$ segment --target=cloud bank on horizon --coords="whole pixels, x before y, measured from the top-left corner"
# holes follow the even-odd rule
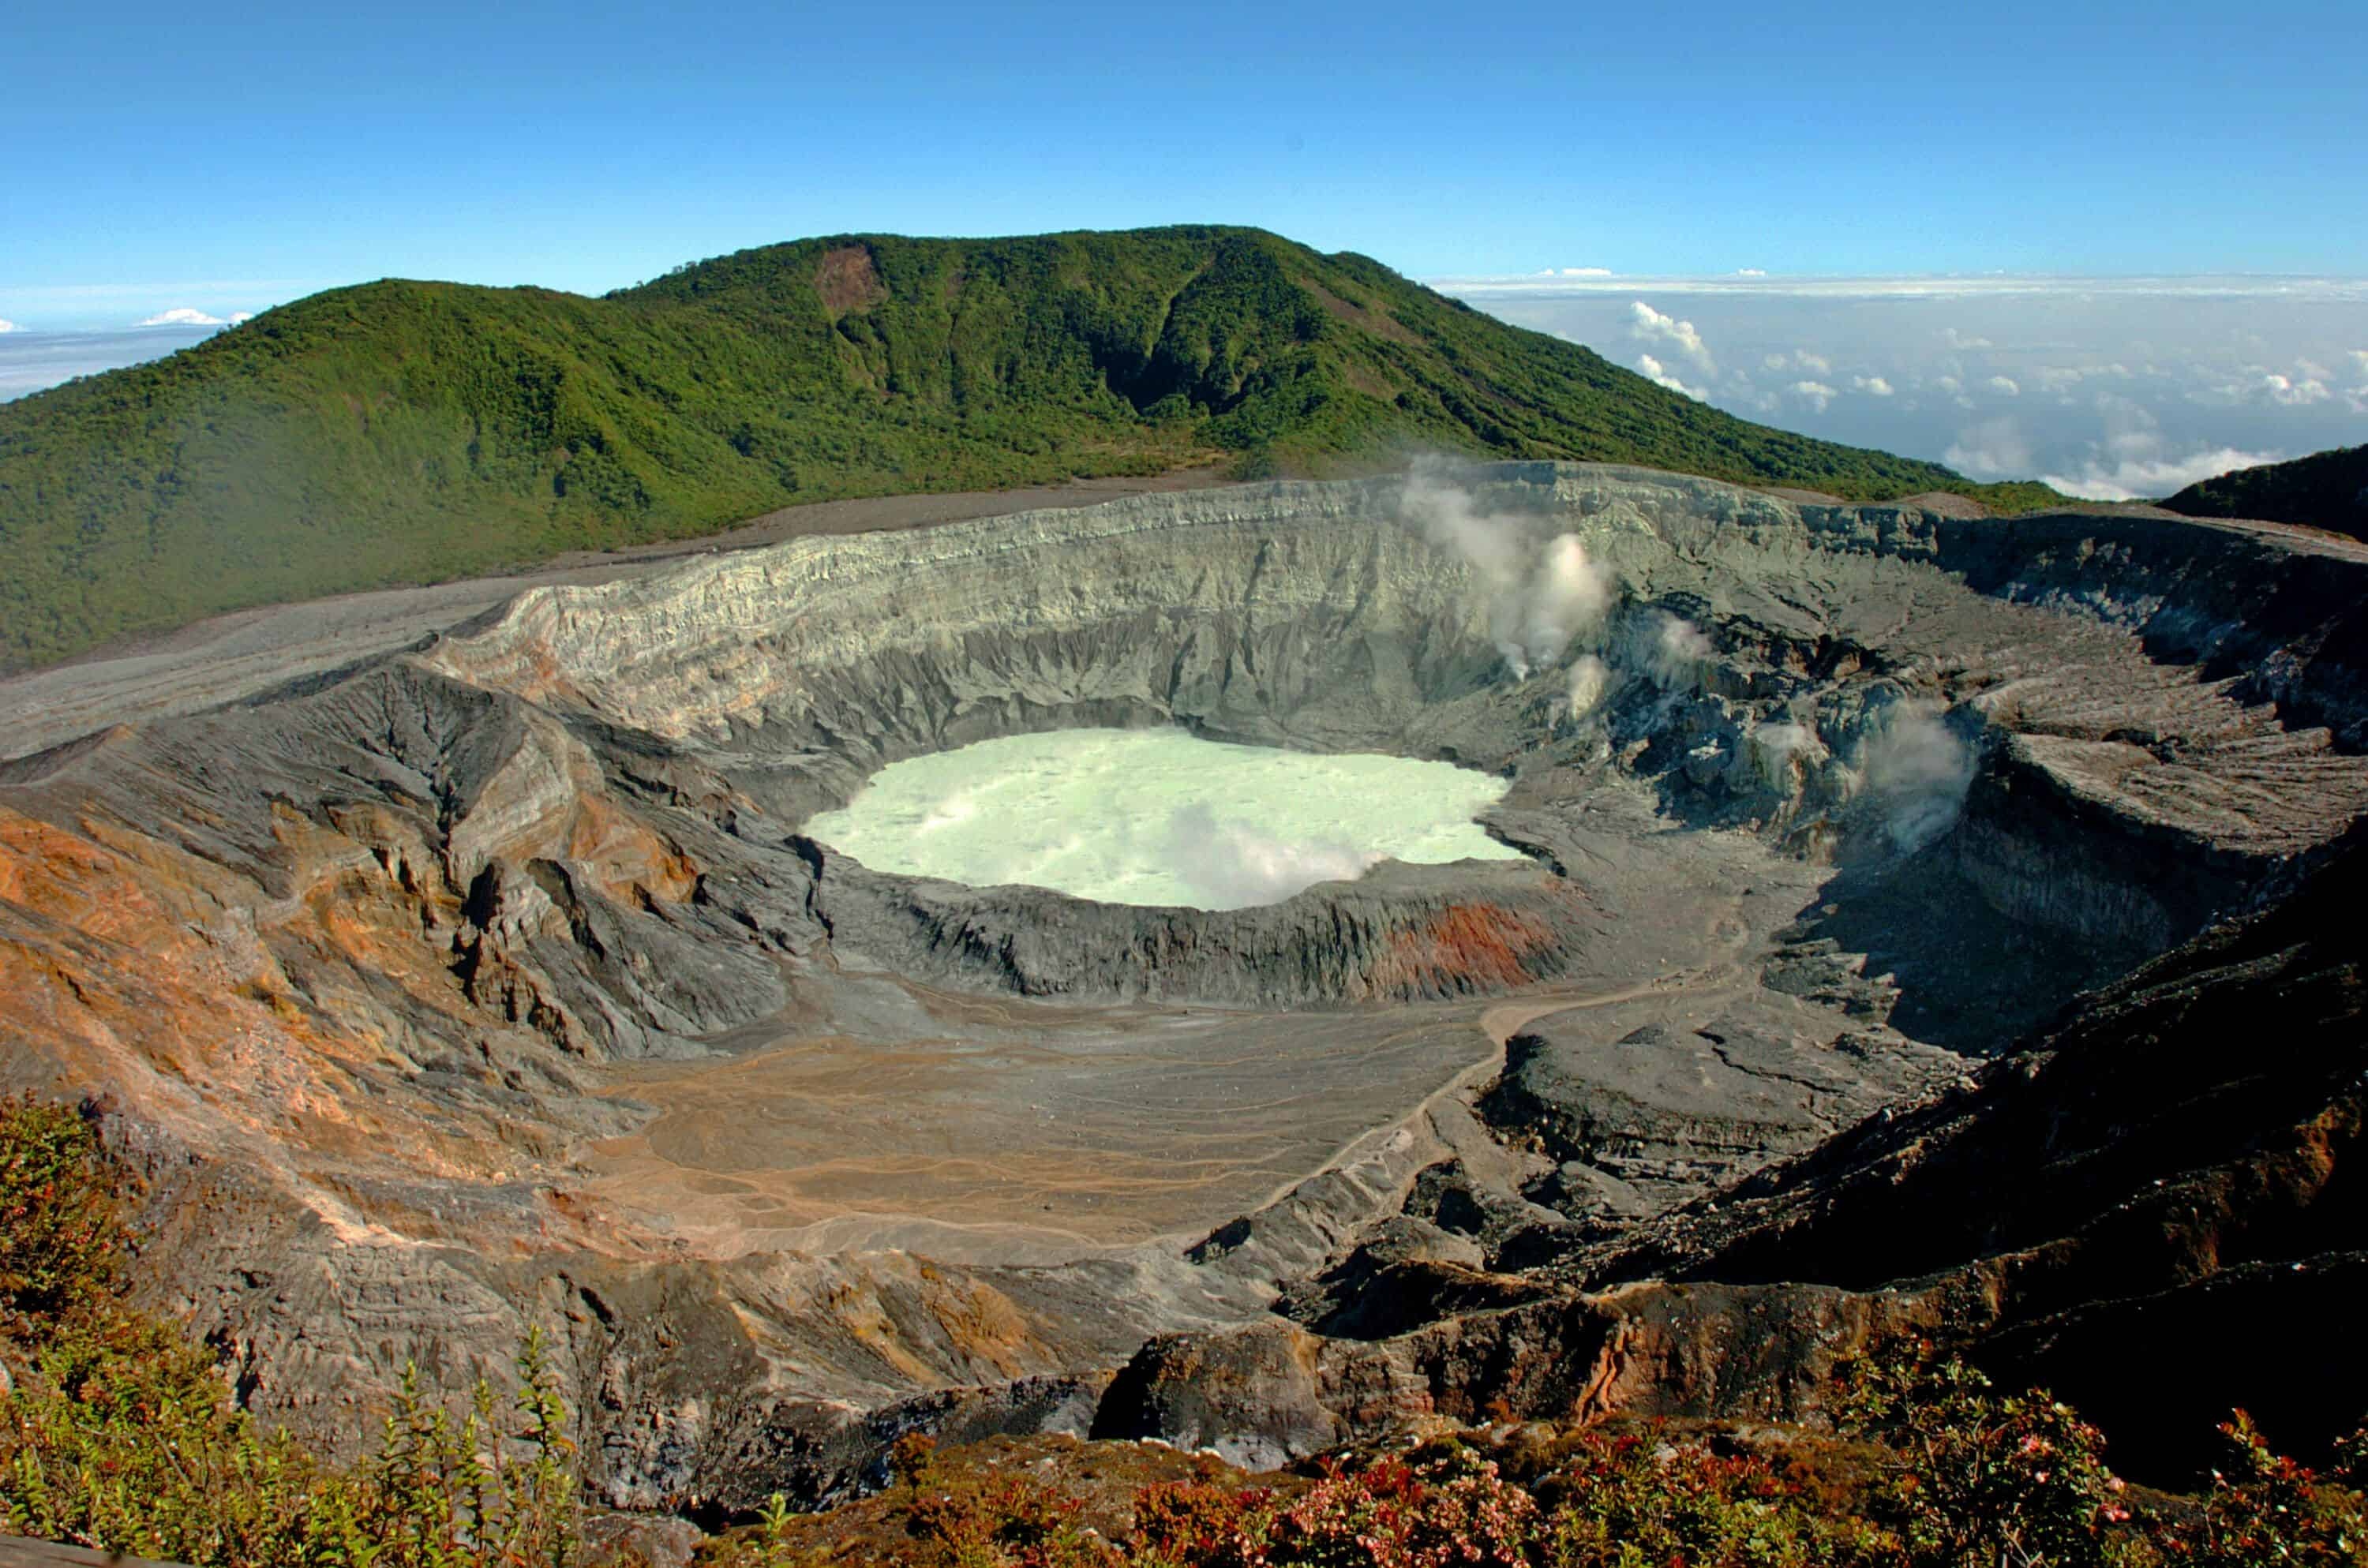
[[[1669,390],[1756,420],[1820,437],[1942,461],[1977,480],[2039,478],[2069,494],[2101,500],[2156,498],[2234,469],[2368,440],[2368,278],[1779,278],[1753,269],[1700,278],[1623,277],[1603,267],[1564,268],[1522,277],[1434,280],[1433,286],[1506,320],[1586,344]]]
[[[175,307],[142,319],[135,324],[142,327],[176,326],[190,327],[211,327],[235,324],[252,319],[253,312],[234,312],[225,317],[212,315],[190,307]]]
[[[206,340],[227,324],[204,325],[128,326],[111,331],[63,332],[39,331],[23,325],[0,336],[0,403],[84,376],[155,359]]]
[[[0,321],[0,403],[83,377],[150,361],[199,343],[218,332],[253,319],[254,312],[234,309],[220,314],[179,305],[102,329],[45,330],[38,324]]]

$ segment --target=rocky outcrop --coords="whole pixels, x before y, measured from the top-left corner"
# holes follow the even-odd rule
[[[1428,1001],[1494,994],[1556,977],[1567,964],[1580,895],[1566,880],[1532,866],[1472,861],[1447,868],[1390,864],[1365,878],[1268,907],[1220,912],[1101,904],[1019,887],[985,890],[872,872],[845,856],[801,838],[799,846],[815,870],[813,907],[840,960],[933,982],[1087,1001],[1188,1000],[1271,1008],[1343,1003]]]
[[[2368,1108],[2368,974],[2349,922],[2368,878],[2368,842],[2356,833],[2322,865],[2302,865],[2260,911],[2218,926],[2077,1006],[2057,1028],[1928,1103],[1865,1121],[1827,1145],[1669,1218],[1567,1269],[1588,1285],[1656,1278],[1824,1282],[1861,1291],[1912,1278],[1984,1272],[1997,1308],[1984,1353],[2006,1369],[2041,1374],[2109,1421],[2141,1463],[2189,1460],[2226,1404],[2242,1402],[2299,1445],[2323,1444],[2355,1424],[2368,1391],[2341,1356],[2313,1357],[2314,1376],[2232,1372],[2227,1341],[2271,1321],[2299,1345],[2332,1345],[2334,1301],[2357,1277],[2368,1225],[2352,1169]],[[2209,1328],[2180,1349],[2174,1336]]]
[[[2368,1385],[2343,1352],[2368,1267],[2368,1218],[2354,1169],[2368,1113],[2367,983],[2347,921],[2368,875],[2368,840],[2357,834],[2325,864],[2300,868],[2258,911],[2218,926],[2073,1007],[2056,1029],[1935,1095],[1879,1111],[1808,1151],[1636,1226],[1565,1233],[1563,1256],[1508,1278],[1429,1246],[1371,1272],[1315,1333],[1236,1332],[1156,1339],[1119,1376],[1100,1418],[1111,1432],[1178,1434],[1266,1462],[1434,1419],[1579,1418],[1609,1413],[1820,1420],[1843,1358],[1932,1342],[1969,1352],[2011,1385],[2038,1381],[2072,1399],[2112,1435],[2117,1466],[2162,1483],[2189,1483],[2210,1459],[2213,1425],[2240,1406],[2292,1448],[2321,1452],[2368,1408]],[[1527,1072],[1551,1046],[1540,1040],[1508,1081],[1556,1079]],[[1555,1107],[1541,1099],[1536,1123],[1556,1125]]]
[[[1557,1166],[1536,1194],[1572,1217],[1628,1222],[1722,1186],[1777,1156],[1806,1149],[1884,1107],[1913,1099],[1964,1071],[1964,1059],[1874,1028],[1837,1028],[1846,1017],[1777,994],[1726,1003],[1696,1028],[1668,1013],[1611,1039],[1605,1011],[1550,1016],[1509,1040],[1505,1074],[1481,1103],[1485,1116],[1505,1136],[1531,1142]]]

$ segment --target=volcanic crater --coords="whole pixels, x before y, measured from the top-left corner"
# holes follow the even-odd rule
[[[1723,1197],[1872,1118],[1979,1091],[1994,1060],[2328,855],[2368,801],[2368,549],[2260,527],[2068,514],[2008,520],[1801,501],[1637,469],[1498,463],[1356,481],[1252,484],[712,554],[471,600],[434,589],[323,655],[299,610],[177,657],[168,702],[103,665],[0,687],[11,731],[44,746],[0,765],[0,975],[10,1081],[98,1096],[118,1145],[144,1164],[165,1291],[233,1359],[245,1401],[336,1439],[412,1358],[448,1382],[503,1361],[530,1324],[560,1336],[596,1490],[620,1506],[842,1495],[904,1429],[1149,1434],[1265,1461],[1408,1419],[1500,1408],[1791,1409],[1845,1342],[1968,1314],[2011,1320],[2014,1294],[1857,1297],[1862,1279],[1735,1309],[1697,1293],[1689,1329],[1667,1286]],[[1520,858],[1379,866],[1264,905],[1220,910],[1099,903],[1026,885],[973,886],[871,869],[804,831],[891,763],[1023,733],[1157,726],[1236,744],[1452,762],[1506,781],[1483,825]],[[1648,1375],[1646,1340],[1692,1358]]]

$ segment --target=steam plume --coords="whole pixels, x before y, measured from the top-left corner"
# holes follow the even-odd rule
[[[1713,648],[1707,637],[1693,623],[1665,612],[1643,655],[1645,671],[1656,683],[1667,689],[1691,687],[1699,681],[1702,666],[1712,659]]]
[[[1288,843],[1237,822],[1220,824],[1208,805],[1194,804],[1175,810],[1167,825],[1167,852],[1182,880],[1214,908],[1233,908],[1277,903],[1321,881],[1354,881],[1386,856],[1330,840]]]
[[[1557,663],[1574,637],[1598,627],[1612,597],[1609,573],[1590,559],[1577,535],[1562,533],[1539,551],[1527,518],[1482,511],[1470,494],[1443,477],[1434,465],[1417,465],[1406,479],[1400,496],[1401,514],[1433,541],[1456,552],[1470,566],[1486,597],[1490,637],[1518,677],[1525,678],[1534,667]]]
[[[1569,677],[1568,693],[1571,717],[1575,719],[1583,717],[1593,710],[1602,699],[1611,683],[1611,672],[1603,660],[1592,653],[1581,655],[1572,665]]]
[[[1905,706],[1892,710],[1888,722],[1868,734],[1861,752],[1861,770],[1868,795],[1884,813],[1885,831],[1898,848],[1910,853],[1932,842],[1957,821],[1975,769],[1971,749],[1929,709]]]
[[[1760,725],[1748,733],[1748,751],[1762,780],[1772,789],[1783,790],[1792,783],[1795,760],[1812,766],[1827,757],[1826,748],[1814,730],[1797,722],[1783,722]]]

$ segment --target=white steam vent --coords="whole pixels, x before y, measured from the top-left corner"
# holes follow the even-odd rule
[[[1319,882],[1354,880],[1384,858],[1421,864],[1520,856],[1486,835],[1474,819],[1505,794],[1505,781],[1449,764],[1365,754],[1320,756],[1202,741],[1180,730],[1095,730],[1011,736],[894,764],[875,775],[848,807],[812,818],[805,833],[876,869],[988,886],[1019,882],[1107,903],[1227,910],[1279,902]]]

